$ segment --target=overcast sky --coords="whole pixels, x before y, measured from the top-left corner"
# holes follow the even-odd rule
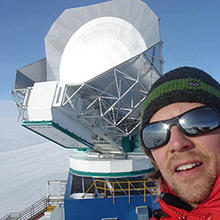
[[[182,1],[174,0],[144,0],[159,17],[161,20],[161,35],[164,42],[163,50],[164,64],[164,72],[180,66],[188,65],[198,67],[205,70],[212,75],[220,82],[220,76],[219,71],[220,64],[219,60],[220,54],[219,38],[220,32],[220,1],[216,0],[206,1],[208,0],[186,0]],[[1,0],[0,3],[0,100],[10,100],[11,96],[9,92],[14,80],[16,69],[29,64],[45,57],[44,38],[52,24],[55,20],[65,9],[93,3],[102,2],[101,0],[15,0]]]

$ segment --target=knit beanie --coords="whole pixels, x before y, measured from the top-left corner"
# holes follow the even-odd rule
[[[147,96],[143,103],[141,119],[141,129],[147,125],[154,114],[161,108],[173,103],[182,102],[197,102],[214,107],[216,109],[220,112],[220,84],[210,76],[210,75],[199,69],[191,67],[180,67],[169,72],[165,74],[161,77],[154,83],[149,91]],[[151,153],[149,149],[144,148],[145,152],[151,157]]]

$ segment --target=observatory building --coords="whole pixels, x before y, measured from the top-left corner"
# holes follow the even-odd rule
[[[162,58],[161,51],[162,43],[160,38],[159,19],[145,3],[140,0],[114,0],[84,7],[67,9],[58,17],[51,27],[45,38],[46,58],[32,63],[17,70],[15,82],[12,93],[19,110],[19,118],[24,127],[67,149],[72,149],[72,156],[70,157],[69,174],[64,204],[65,219],[137,219],[137,215],[140,217],[147,216],[146,211],[138,211],[138,207],[152,207],[151,203],[146,204],[146,198],[152,198],[147,193],[147,183],[142,177],[153,169],[148,159],[141,151],[138,131],[140,122],[141,105],[151,86],[162,75]],[[97,207],[104,207],[96,211],[92,211]],[[88,208],[88,212],[82,211]]]

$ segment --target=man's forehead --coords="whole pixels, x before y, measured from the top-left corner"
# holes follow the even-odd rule
[[[150,120],[150,122],[160,121],[162,120],[166,120],[174,117],[194,108],[199,107],[204,105],[205,104],[195,102],[191,103],[187,102],[176,102],[178,103],[173,103],[163,107],[160,109],[155,113],[154,114]]]

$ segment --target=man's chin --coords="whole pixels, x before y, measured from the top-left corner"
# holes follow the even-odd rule
[[[210,176],[209,180],[193,180],[195,181],[190,180],[183,183],[170,184],[172,189],[177,195],[180,199],[193,207],[197,206],[202,201],[208,197],[214,185],[216,178],[211,178]]]

